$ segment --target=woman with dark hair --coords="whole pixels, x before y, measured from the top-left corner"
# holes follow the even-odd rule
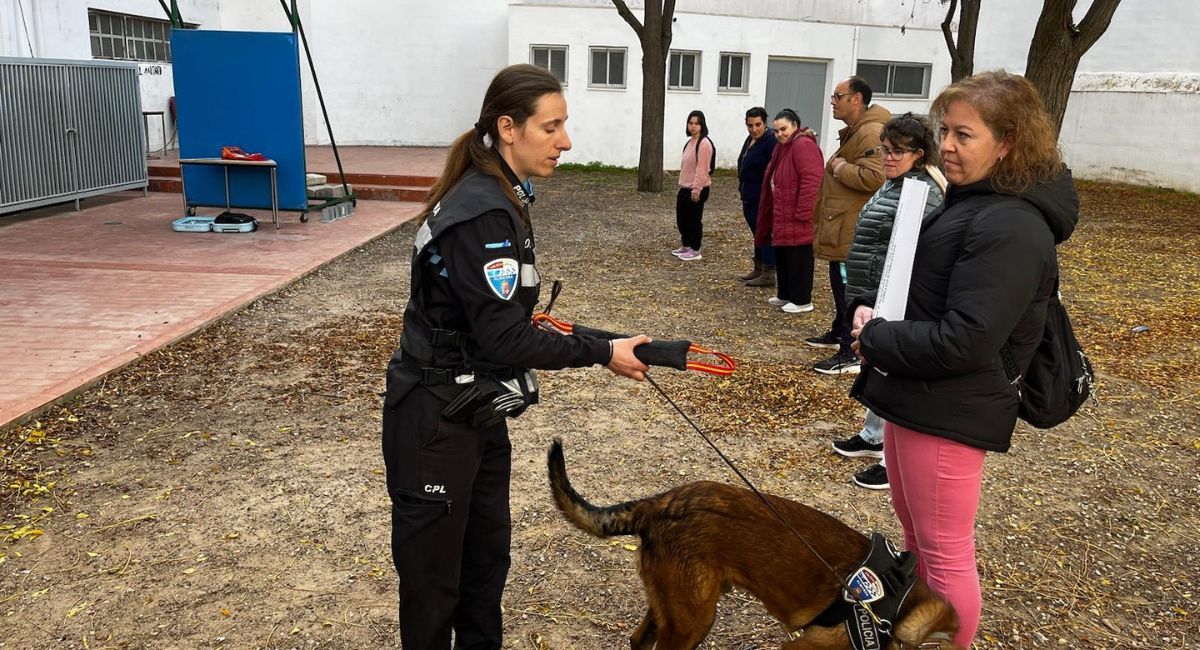
[[[1048,299],[1059,277],[1055,246],[1069,237],[1078,219],[1078,198],[1070,173],[1061,160],[1055,131],[1035,88],[1025,78],[1003,72],[983,72],[950,85],[932,102],[932,117],[941,134],[940,152],[950,188],[943,205],[922,222],[903,321],[873,318],[873,291],[852,302],[854,349],[865,368],[851,393],[885,420],[884,450],[893,503],[904,532],[906,546],[917,556],[919,574],[954,606],[961,623],[953,644],[968,648],[976,634],[981,608],[979,579],[975,560],[974,531],[986,451],[1007,452],[1018,413],[1019,388],[1007,378],[1000,350],[1007,345],[1023,371],[1041,341]]]
[[[768,299],[768,303],[787,313],[800,313],[812,311],[813,265],[813,210],[824,170],[823,155],[811,130],[801,128],[799,117],[793,110],[785,108],[776,115],[773,124],[778,142],[764,176],[755,239],[756,247],[769,245],[774,248],[777,268],[777,296]]]
[[[928,215],[943,202],[947,182],[937,166],[939,160],[935,136],[927,121],[910,113],[889,120],[883,127],[880,144],[876,150],[883,163],[885,182],[865,204],[859,214],[846,265],[846,298],[849,302],[869,291],[877,289],[882,276],[903,184],[909,178],[926,183],[929,187],[923,215]],[[832,446],[837,453],[849,457],[873,457],[883,459],[883,421],[868,408],[862,430],[850,438],[834,442]],[[885,489],[889,487],[885,460],[854,474],[853,481],[858,486],[870,489]]]
[[[389,365],[382,425],[382,447],[392,508],[392,554],[399,578],[400,639],[405,650],[449,650],[452,630],[457,648],[501,648],[502,640],[501,598],[510,560],[509,486],[512,453],[505,421],[537,401],[537,384],[529,370],[605,365],[615,373],[641,380],[647,367],[635,358],[633,348],[650,340],[644,336],[612,341],[554,334],[533,328],[530,319],[540,291],[529,210],[534,195],[528,178],[550,176],[571,142],[565,130],[566,104],[559,82],[545,69],[522,64],[500,70],[485,94],[478,122],[453,142],[445,167],[426,202],[411,261],[411,287],[400,344]]]
[[[737,165],[740,197],[742,201],[743,214],[753,238],[757,227],[757,218],[764,176],[776,144],[775,132],[768,126],[769,118],[763,107],[754,107],[746,111],[745,120],[748,135],[739,154]],[[739,278],[748,286],[767,287],[775,285],[775,263],[773,247],[768,246],[753,246],[753,269]]]
[[[701,260],[702,256],[700,252],[703,235],[703,226],[702,222],[704,205],[708,198],[711,184],[710,172],[712,168],[716,149],[708,137],[708,129],[703,111],[695,110],[688,114],[686,132],[689,137],[683,149],[676,206],[676,221],[681,240],[681,247],[670,252],[683,261]]]

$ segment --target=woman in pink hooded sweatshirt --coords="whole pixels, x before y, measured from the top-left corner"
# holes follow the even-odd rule
[[[676,218],[682,246],[670,252],[683,261],[702,260],[700,252],[703,234],[702,218],[704,205],[708,198],[711,184],[710,172],[715,154],[715,148],[708,136],[708,130],[703,112],[695,110],[688,115],[687,126],[688,139],[683,149],[676,206]]]

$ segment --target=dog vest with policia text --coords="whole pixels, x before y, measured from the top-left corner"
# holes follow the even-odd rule
[[[439,237],[451,228],[491,213],[503,211],[511,221],[517,260],[497,259],[483,270],[492,291],[502,298],[513,299],[521,305],[526,319],[531,317],[540,295],[540,278],[535,265],[534,238],[527,214],[520,214],[493,177],[471,168],[433,209],[416,234],[411,265],[411,292],[399,348],[389,367],[388,405],[392,406],[417,385],[423,385],[450,404],[444,413],[450,420],[471,421],[472,426],[486,426],[506,417],[514,417],[538,400],[536,380],[528,370],[491,363],[479,357],[473,333],[438,328],[428,312],[427,293],[432,276],[447,273],[438,250]],[[530,189],[510,176],[514,191],[527,210],[532,198]],[[477,407],[496,402],[497,413]]]
[[[846,581],[853,595],[843,590],[842,596],[812,621],[818,625],[829,627],[844,623],[852,645],[857,650],[884,650],[890,641],[892,625],[896,620],[906,598],[916,583],[916,558],[910,551],[898,552],[880,533],[873,533],[869,555],[849,576]],[[870,613],[862,603],[870,605]]]

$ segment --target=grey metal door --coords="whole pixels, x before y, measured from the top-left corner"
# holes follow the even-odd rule
[[[67,113],[73,151],[78,191],[86,192],[127,185],[145,179],[146,161],[143,146],[127,146],[133,137],[142,137],[142,116],[134,109],[140,105],[138,78],[135,71],[112,67],[90,68],[72,66],[67,69],[70,101]]]
[[[828,63],[778,58],[769,58],[768,65],[765,108],[772,117],[783,108],[791,108],[797,112],[803,125],[821,133],[830,111],[826,88]]]
[[[0,153],[0,207],[37,199],[70,196],[77,188],[76,171],[69,138],[73,137],[66,120],[66,67],[58,65],[0,65]]]

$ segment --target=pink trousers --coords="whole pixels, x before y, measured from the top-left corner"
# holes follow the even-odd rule
[[[884,451],[893,505],[903,528],[905,547],[916,554],[919,574],[933,590],[947,600],[956,610],[961,625],[953,643],[966,649],[974,638],[979,624],[981,609],[981,590],[975,556],[974,527],[980,496],[985,451],[947,439],[907,429],[889,422],[885,424]]]

